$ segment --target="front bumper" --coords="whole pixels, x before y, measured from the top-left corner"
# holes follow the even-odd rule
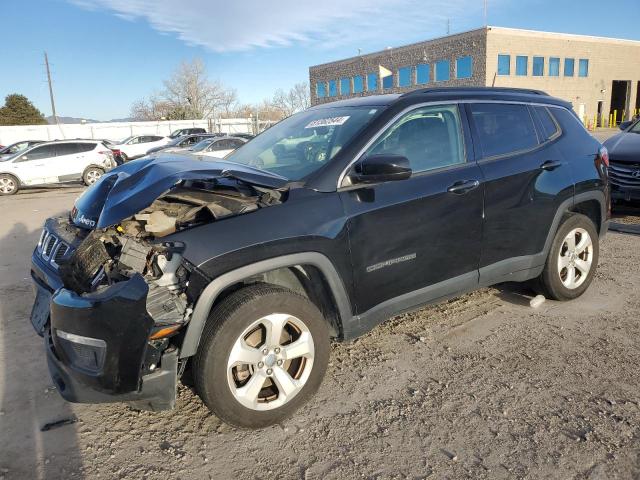
[[[172,347],[157,351],[147,340],[155,322],[146,311],[147,284],[141,276],[134,276],[130,280],[118,283],[91,294],[79,295],[62,287],[57,273],[43,263],[36,250],[32,258],[32,276],[37,292],[50,299],[49,314],[40,315],[41,322],[34,321],[34,327],[38,333],[44,336],[48,366],[51,376],[63,398],[71,402],[84,403],[128,402],[141,409],[160,410],[174,408],[178,374],[178,350]]]
[[[640,188],[636,187],[625,187],[617,185],[611,183],[611,196],[613,200],[634,201],[640,200]]]

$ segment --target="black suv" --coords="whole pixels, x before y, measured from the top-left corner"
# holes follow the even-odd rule
[[[311,397],[321,383],[328,362],[331,339],[342,341],[357,337],[393,315],[478,288],[502,282],[534,280],[550,299],[567,300],[580,296],[592,281],[598,261],[599,239],[607,229],[609,214],[606,149],[587,133],[568,103],[536,91],[472,88],[425,89],[401,95],[370,96],[313,107],[280,122],[234,152],[225,161],[203,162],[180,156],[149,157],[121,166],[106,174],[78,199],[68,216],[48,219],[31,262],[37,294],[31,317],[35,329],[44,336],[50,373],[62,396],[72,402],[128,402],[140,408],[161,409],[174,407],[177,382],[186,371],[206,405],[225,421],[243,427],[261,427],[281,421]]]
[[[169,138],[177,138],[185,135],[198,134],[203,134],[207,133],[205,129],[203,128],[182,128],[184,129],[179,129],[172,132],[169,136]]]

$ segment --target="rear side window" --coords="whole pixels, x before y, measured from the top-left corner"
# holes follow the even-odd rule
[[[535,106],[534,108],[537,114],[543,129],[543,141],[546,141],[555,137],[561,132],[557,123],[553,117],[549,109],[546,107]]]
[[[77,144],[79,153],[83,153],[91,151],[95,149],[96,145],[97,144],[89,143],[79,143],[80,144]]]
[[[59,156],[70,155],[74,154],[79,153],[79,148],[80,144],[76,143],[63,143],[56,145],[56,155]]]
[[[538,139],[532,118],[526,105],[514,104],[479,104],[470,104],[473,119],[479,138],[484,158],[509,154],[529,149],[538,145]]]

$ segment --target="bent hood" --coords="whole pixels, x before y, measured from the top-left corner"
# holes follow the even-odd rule
[[[71,214],[71,219],[76,226],[87,229],[109,227],[135,214],[151,205],[153,201],[185,180],[212,180],[226,178],[233,178],[250,184],[272,188],[281,188],[289,182],[286,178],[258,169],[221,160],[204,162],[187,157],[187,156],[146,157],[126,163],[106,173],[77,199]]]
[[[625,162],[640,162],[640,134],[627,132],[622,132],[604,141],[604,145],[608,150],[610,159]]]

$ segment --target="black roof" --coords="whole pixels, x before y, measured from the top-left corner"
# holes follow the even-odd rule
[[[459,100],[505,100],[555,104],[571,108],[570,103],[558,98],[550,96],[545,92],[539,90],[499,87],[436,87],[418,89],[402,94],[394,94],[363,96],[316,105],[312,108],[355,106],[381,106],[391,104],[398,100],[418,99],[422,101]]]

